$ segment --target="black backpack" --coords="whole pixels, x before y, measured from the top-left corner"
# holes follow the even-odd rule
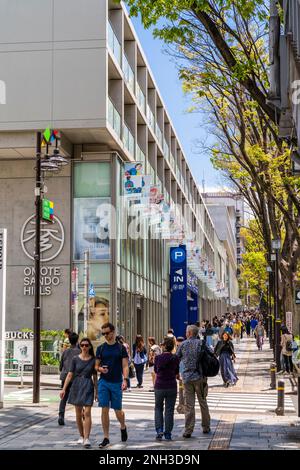
[[[207,377],[213,377],[217,375],[219,371],[220,365],[219,366],[219,361],[215,354],[206,346],[205,342],[203,342],[201,346],[201,348],[198,361],[198,366],[197,368],[202,376]]]

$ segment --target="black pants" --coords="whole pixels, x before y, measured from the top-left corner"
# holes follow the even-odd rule
[[[64,417],[65,411],[66,406],[70,391],[72,383],[73,382],[70,382],[66,390],[66,392],[63,398],[64,399],[61,399],[59,406],[59,416],[60,416]],[[63,388],[65,380],[64,382],[63,380],[62,384],[62,388]]]
[[[143,381],[144,365],[145,364],[134,364],[136,372],[136,376],[138,384],[138,385],[142,385]]]
[[[283,355],[284,361],[286,372],[291,373],[293,370],[292,356],[288,356],[284,354]]]

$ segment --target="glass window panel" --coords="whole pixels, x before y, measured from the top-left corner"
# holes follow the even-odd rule
[[[90,270],[89,275],[90,279],[90,283],[93,283],[95,286],[100,285],[110,285],[110,264],[108,263],[98,263],[100,264],[91,263],[89,268]],[[78,277],[78,281],[80,286],[83,286],[84,281],[83,279],[84,265],[83,263],[79,264],[80,263],[76,264],[79,270]]]
[[[110,198],[79,198],[74,200],[74,260],[84,260],[84,251],[89,250],[91,260],[99,259],[106,260],[110,259],[109,223],[110,219]]]
[[[93,163],[75,163],[74,170],[74,197],[97,197],[110,196],[110,163],[106,162],[97,162]]]

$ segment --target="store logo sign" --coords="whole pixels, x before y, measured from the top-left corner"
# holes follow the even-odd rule
[[[64,229],[62,224],[58,217],[54,216],[54,222],[50,223],[43,221],[41,223],[41,240],[40,244],[41,254],[41,261],[46,262],[51,261],[57,257],[61,252],[63,248],[65,235],[64,234]],[[34,261],[35,239],[35,215],[31,215],[25,222],[21,230],[21,239],[20,239],[22,248],[27,257]]]

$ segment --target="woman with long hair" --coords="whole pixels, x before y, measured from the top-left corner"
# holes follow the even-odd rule
[[[164,435],[166,440],[171,440],[174,423],[174,412],[177,394],[177,380],[179,377],[179,359],[176,355],[172,353],[173,347],[173,342],[172,338],[166,338],[163,345],[163,352],[155,357],[154,364],[154,369],[156,374],[155,389],[155,416],[156,440],[161,441]]]
[[[136,373],[136,377],[138,382],[137,387],[138,388],[143,388],[143,376],[145,363],[147,362],[147,352],[144,341],[142,335],[138,334],[132,348],[132,356]]]
[[[76,421],[80,436],[77,442],[87,448],[92,447],[89,439],[92,421],[91,420],[91,410],[94,400],[97,400],[97,374],[95,370],[95,357],[92,344],[89,338],[83,337],[80,342],[80,354],[74,357],[71,364],[70,370],[65,381],[64,386],[60,394],[62,400],[64,396],[69,383],[72,381],[68,402],[69,403],[75,405]]]
[[[162,352],[160,347],[156,342],[155,338],[153,337],[148,337],[148,347],[149,345],[148,354],[148,358],[149,371],[151,374],[153,386],[154,387],[150,389],[150,391],[154,391],[155,379],[156,373],[155,375],[154,369],[154,365],[155,357],[160,354]]]
[[[217,356],[219,356],[221,373],[225,388],[231,385],[235,385],[238,379],[236,372],[233,365],[233,361],[235,358],[234,348],[233,344],[231,340],[231,336],[227,332],[223,332],[221,340],[217,344],[214,351]]]

